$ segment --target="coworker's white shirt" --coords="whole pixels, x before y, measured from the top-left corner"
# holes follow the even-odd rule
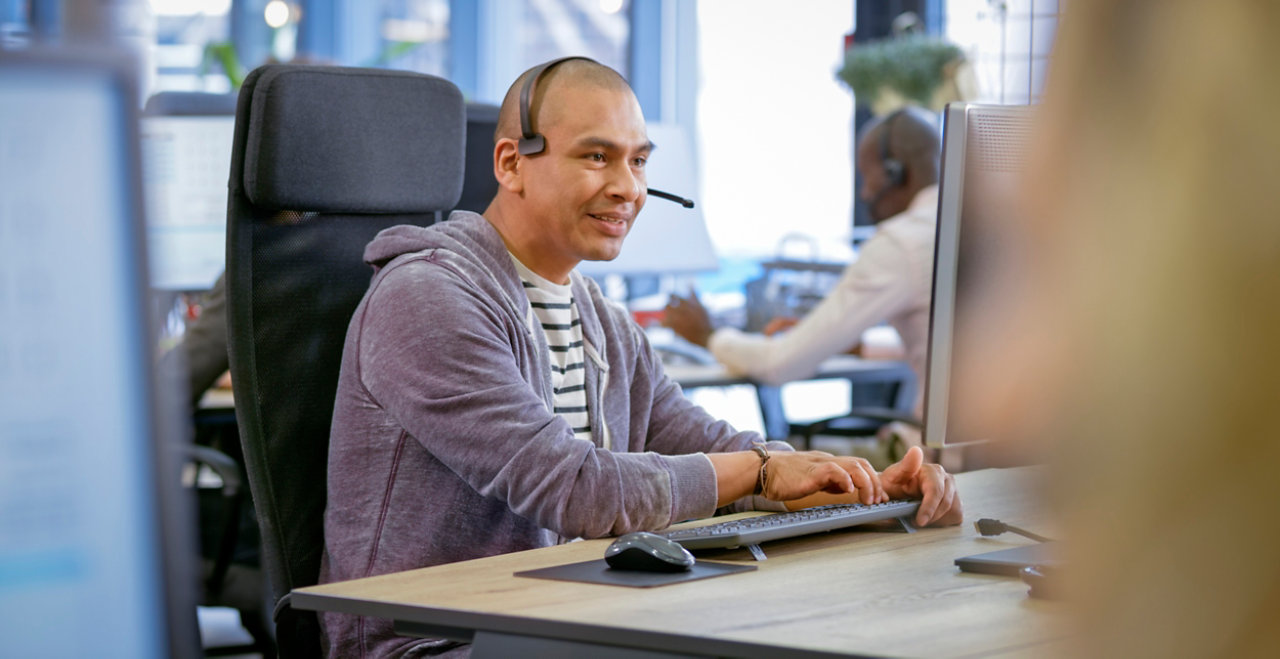
[[[919,382],[915,413],[920,414],[926,359],[938,193],[937,185],[920,190],[906,211],[879,224],[874,235],[861,246],[857,259],[846,268],[839,281],[822,301],[791,330],[773,337],[745,333],[729,327],[714,331],[708,346],[713,355],[729,369],[768,384],[779,384],[813,375],[823,360],[857,345],[863,331],[885,320],[900,334],[907,359]]]

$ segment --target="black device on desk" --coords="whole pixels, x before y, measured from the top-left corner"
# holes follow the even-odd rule
[[[782,539],[897,518],[908,518],[918,510],[920,502],[912,500],[895,500],[876,504],[837,504],[735,520],[730,520],[705,526],[669,531],[659,534],[683,545],[686,549],[727,548],[753,545],[768,541]]]
[[[695,563],[695,558],[681,545],[663,536],[648,532],[633,532],[621,536],[608,547],[605,553],[605,561],[612,569],[658,572],[677,572],[688,571]]]

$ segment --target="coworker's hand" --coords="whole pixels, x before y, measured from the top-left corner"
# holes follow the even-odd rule
[[[789,317],[779,316],[771,319],[763,329],[763,334],[770,336],[783,332],[792,328],[800,321],[795,317]]]
[[[922,448],[913,445],[900,461],[886,468],[879,476],[884,490],[891,499],[920,498],[922,501],[916,517],[917,526],[936,525],[954,525],[963,522],[961,501],[952,475],[947,473],[939,464],[924,464]]]
[[[682,297],[678,295],[672,295],[664,311],[663,324],[685,339],[695,344],[706,347],[713,331],[709,314],[700,302],[695,291],[691,291],[689,297]]]
[[[817,492],[837,494],[853,493],[856,489],[859,501],[869,504],[890,500],[874,467],[864,458],[832,455],[821,451],[806,451],[801,452],[776,452],[772,454],[767,466],[767,475],[763,497],[777,501],[795,500]]]

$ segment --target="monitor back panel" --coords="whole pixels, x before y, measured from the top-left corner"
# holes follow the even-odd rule
[[[164,489],[178,473],[161,464],[163,441],[175,440],[162,418],[152,366],[152,338],[146,312],[146,271],[134,93],[128,69],[94,58],[0,54],[0,632],[6,656],[75,657],[103,656],[140,657],[188,656],[194,646],[194,607],[180,576],[185,534],[176,520],[178,498]]]

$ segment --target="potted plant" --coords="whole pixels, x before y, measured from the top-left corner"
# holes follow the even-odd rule
[[[915,34],[854,45],[846,50],[844,62],[836,76],[852,89],[856,102],[868,106],[875,115],[883,115],[909,103],[939,111],[949,102],[974,98],[975,84],[971,68],[962,50],[957,46],[940,38]]]

